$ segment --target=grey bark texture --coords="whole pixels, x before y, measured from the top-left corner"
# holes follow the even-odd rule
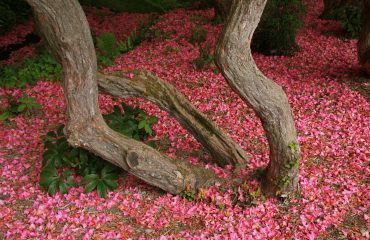
[[[368,0],[363,0],[363,18],[361,31],[358,43],[358,55],[359,61],[363,69],[367,74],[369,77],[370,75],[370,1]]]
[[[143,143],[124,136],[110,129],[104,121],[98,105],[97,65],[95,51],[88,23],[81,7],[77,0],[28,0],[40,25],[40,29],[54,54],[62,64],[64,71],[64,92],[67,110],[66,134],[68,141],[72,146],[84,148],[131,173],[148,183],[171,193],[177,194],[186,189],[193,190],[205,185],[211,184],[215,178],[213,172],[185,162],[169,158]]]
[[[98,104],[98,78],[101,89],[115,96],[137,96],[149,99],[177,118],[181,124],[193,134],[210,152],[221,166],[229,163],[244,166],[246,159],[244,151],[221,131],[169,84],[147,72],[140,73],[133,80],[118,76],[97,74],[96,56],[87,20],[77,0],[27,0],[32,7],[41,31],[54,54],[62,64],[64,71],[64,91],[67,111],[66,135],[71,146],[82,147],[133,174],[148,183],[171,193],[177,194],[185,190],[193,190],[213,183],[216,178],[213,172],[185,162],[169,158],[148,146],[118,133],[109,128],[103,119]],[[234,0],[224,31],[217,48],[218,64],[232,88],[253,108],[262,122],[270,145],[270,159],[263,188],[268,195],[285,196],[297,190],[299,150],[293,118],[287,98],[281,87],[266,78],[256,67],[250,51],[250,41],[261,16],[266,0]]]
[[[176,118],[183,127],[187,130],[208,150],[214,162],[221,166],[229,164],[236,165],[239,167],[245,167],[247,162],[247,158],[243,149],[217,127],[212,121],[208,120],[206,116],[193,106],[190,101],[179,92],[170,84],[148,72],[142,71],[132,79],[126,78],[122,76],[101,74],[98,74],[98,80],[99,88],[110,95],[121,97],[126,97],[130,96],[143,97],[151,101]]]
[[[253,108],[257,116],[260,118],[268,140],[270,152],[270,159],[262,186],[265,194],[271,196],[279,196],[284,197],[296,191],[298,187],[298,164],[300,153],[297,136],[291,109],[286,95],[281,87],[272,81],[266,78],[257,67],[252,56],[250,46],[253,34],[259,22],[267,0],[234,0],[223,30],[219,40],[216,52],[216,56],[217,64],[230,85],[233,89],[247,104]]]

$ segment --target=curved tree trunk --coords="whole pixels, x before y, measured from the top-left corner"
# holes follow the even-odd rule
[[[358,55],[359,61],[362,66],[363,70],[370,76],[370,1],[366,0],[363,0],[364,9],[363,10],[363,18],[362,27],[358,43]]]
[[[207,185],[215,179],[213,173],[205,169],[190,164],[184,161],[177,161],[162,154],[145,144],[124,136],[110,129],[104,121],[98,106],[97,68],[95,51],[88,24],[82,9],[77,0],[27,0],[33,9],[35,16],[40,23],[40,29],[54,54],[61,61],[64,71],[64,92],[67,109],[66,135],[70,144],[77,147],[82,147],[135,175],[148,183],[171,193],[177,194],[186,189],[193,190],[203,185]]]
[[[131,79],[125,78],[121,76],[114,75],[98,74],[98,80],[99,88],[113,96],[122,97],[134,96],[139,97],[144,97],[153,102],[159,106],[177,119],[181,125],[191,133],[209,152],[214,162],[222,166],[229,164],[233,164],[239,167],[245,167],[247,160],[244,150],[229,137],[220,130],[213,122],[208,120],[204,114],[197,109],[179,92],[172,85],[153,75],[148,72],[142,72]]]
[[[298,187],[298,164],[300,153],[294,122],[290,106],[286,95],[280,86],[266,78],[256,66],[251,53],[250,45],[254,31],[256,28],[260,19],[267,0],[234,0],[225,26],[217,47],[217,63],[231,87],[237,92],[242,99],[252,107],[261,121],[267,136],[270,150],[270,161],[266,170],[266,174],[262,184],[263,190],[266,195],[274,195],[284,197],[296,191]]]

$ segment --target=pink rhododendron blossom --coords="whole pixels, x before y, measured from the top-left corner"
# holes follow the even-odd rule
[[[55,127],[65,122],[65,106],[62,87],[60,83],[40,81],[34,86],[23,89],[0,89],[0,96],[10,95],[20,97],[25,93],[31,97],[35,97],[43,109],[27,118],[21,114],[7,122],[0,122],[0,238],[11,239],[240,239],[331,239],[333,232],[349,239],[368,239],[370,222],[369,212],[370,202],[368,179],[370,172],[368,165],[370,134],[370,106],[366,98],[343,83],[360,74],[357,59],[356,40],[345,40],[322,33],[337,31],[342,26],[336,21],[318,19],[324,7],[321,0],[307,1],[305,25],[299,32],[297,40],[301,50],[292,57],[265,56],[254,53],[255,61],[264,74],[283,87],[287,94],[294,114],[302,152],[300,163],[300,195],[288,202],[281,202],[275,199],[266,199],[257,195],[251,204],[242,206],[258,190],[259,182],[248,178],[257,168],[267,166],[269,150],[261,123],[250,108],[233,92],[221,74],[215,74],[213,65],[201,71],[193,68],[192,62],[199,54],[199,48],[188,42],[193,27],[200,23],[207,31],[207,41],[213,50],[222,26],[209,23],[214,14],[213,10],[189,10],[179,9],[163,14],[153,28],[167,33],[166,37],[142,42],[138,47],[124,55],[117,57],[113,66],[103,70],[107,72],[120,71],[132,79],[134,69],[147,69],[172,84],[244,149],[250,157],[248,167],[239,173],[247,185],[234,184],[235,189],[219,183],[212,187],[199,190],[196,202],[164,193],[129,174],[121,174],[118,188],[104,199],[99,198],[96,192],[84,194],[82,187],[70,188],[68,194],[50,197],[39,187],[39,176],[44,146],[42,136]],[[163,151],[170,156],[199,165],[210,158],[201,146],[174,118],[146,100],[136,98],[118,99],[101,94],[98,99],[103,114],[112,111],[114,105],[120,102],[140,107],[159,118],[154,139],[170,142]],[[140,19],[147,19],[148,14],[114,14],[108,10],[87,9],[88,21],[97,35],[107,31],[114,31],[121,41],[139,27]],[[7,35],[0,37],[0,47],[23,41],[24,37],[32,31],[33,22],[29,21],[23,25],[17,26]],[[232,166],[223,168],[207,163],[206,168],[211,169],[222,178],[227,179],[232,176]],[[1,106],[7,106],[7,101],[0,98]],[[104,13],[97,16],[96,10]],[[32,51],[26,48],[23,53]],[[190,18],[195,15],[201,18]]]

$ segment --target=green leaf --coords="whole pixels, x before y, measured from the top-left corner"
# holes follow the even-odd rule
[[[74,181],[73,177],[69,176],[66,178],[66,182],[68,186],[71,186],[76,187],[77,185],[78,184]]]
[[[99,178],[97,174],[90,174],[88,175],[87,175],[83,178],[82,182],[85,183],[86,183],[97,180]]]
[[[25,110],[27,106],[24,104],[22,104],[18,106],[17,111],[17,112],[21,112]]]
[[[128,105],[126,105],[123,101],[121,104],[124,110],[124,114],[127,116],[132,116],[134,114],[135,110],[134,108]]]
[[[152,141],[148,141],[146,144],[153,148],[157,148],[157,142],[159,141],[155,140],[150,140]]]
[[[15,115],[11,112],[7,110],[3,112],[0,116],[0,121],[4,121],[14,116]]]
[[[97,186],[97,190],[99,197],[104,198],[106,197],[107,190],[107,186],[105,185],[103,181],[98,181]]]
[[[108,173],[110,174],[105,174],[103,178],[102,176],[102,179],[113,180],[117,180],[119,177],[117,173]]]
[[[145,132],[149,134],[150,135],[154,134],[153,133],[153,132],[150,126],[149,125],[145,125]]]
[[[105,165],[101,172],[102,179],[103,178],[108,174],[113,173],[117,171],[117,167],[115,165],[111,164],[106,164],[108,165]]]
[[[55,168],[51,167],[47,167],[49,168],[43,168],[40,174],[40,177],[43,178],[58,178],[58,174]]]
[[[48,193],[51,197],[52,196],[57,192],[58,186],[58,180],[53,180],[50,184],[48,188]]]
[[[103,179],[104,182],[107,187],[111,190],[115,189],[119,186],[118,185],[117,181],[109,179],[105,179],[107,178]]]
[[[41,173],[40,174],[40,186],[45,189],[49,189],[48,188],[52,182],[57,180],[58,178],[58,174],[55,168],[53,168],[49,167],[51,168],[46,168],[42,169]]]
[[[148,124],[150,125],[154,124],[158,122],[158,118],[154,116],[150,116],[148,120]]]
[[[93,191],[97,186],[98,181],[96,180],[89,182],[85,187],[84,192],[85,194]]]
[[[138,129],[141,129],[145,127],[146,125],[147,127],[147,123],[146,120],[141,120],[143,121],[140,121],[138,125]]]
[[[60,136],[64,136],[64,135],[63,131],[65,126],[63,125],[61,125],[57,127],[57,135]]]
[[[59,183],[59,191],[63,194],[69,193],[68,192],[68,187],[65,182],[61,181]]]
[[[48,137],[49,139],[53,139],[53,140],[57,138],[57,134],[53,131],[50,131],[50,133],[49,131],[45,137]]]

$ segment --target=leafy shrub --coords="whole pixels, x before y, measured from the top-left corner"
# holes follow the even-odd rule
[[[211,7],[213,3],[213,0],[80,0],[81,4],[89,6],[102,7],[106,7],[114,11],[119,12],[140,12],[144,13],[153,12],[163,12],[174,8],[181,7],[192,7],[196,5],[203,8]]]
[[[299,47],[296,43],[295,38],[297,30],[302,24],[300,17],[303,12],[303,6],[300,0],[269,0],[263,13],[261,20],[252,40],[252,50],[268,55],[288,55],[299,49]]]
[[[23,97],[17,100],[10,96],[8,98],[9,103],[9,107],[3,110],[1,115],[0,113],[0,121],[3,121],[22,113],[24,113],[26,117],[28,117],[33,113],[35,109],[41,109],[41,105],[37,103],[36,99],[35,98],[31,98],[26,95],[23,96]]]
[[[362,16],[362,9],[357,6],[347,5],[338,9],[335,14],[337,19],[342,23],[344,29],[347,36],[353,38],[355,38],[359,36],[361,30]]]
[[[148,116],[145,111],[139,108],[134,108],[123,103],[122,102],[122,107],[125,113],[122,113],[121,109],[116,105],[113,112],[104,116],[104,118],[107,122],[110,127],[115,130],[129,137],[133,138],[137,140],[146,140],[149,135],[153,135],[153,131],[152,128],[153,124],[157,123],[158,118],[154,116]]]
[[[140,12],[144,13],[153,12],[162,12],[163,8],[158,5],[161,2],[169,2],[166,0],[80,0],[80,3],[84,5],[98,7],[105,7],[117,12]]]
[[[49,132],[44,138],[46,150],[43,156],[42,169],[40,175],[40,184],[42,188],[52,195],[59,191],[64,194],[68,192],[68,188],[79,184],[74,179],[74,173],[83,177],[80,184],[84,185],[84,192],[88,193],[96,189],[99,197],[105,197],[108,191],[112,190],[118,187],[118,177],[121,170],[117,167],[97,156],[81,148],[74,148],[69,145],[63,133],[64,125],[58,127],[56,131]],[[129,137],[139,140],[145,140],[148,136],[153,134],[152,126],[157,122],[157,118],[153,116],[148,116],[143,109],[133,108],[122,103],[124,114],[119,107],[115,106],[113,112],[104,116],[109,126],[113,129]]]
[[[3,3],[0,3],[0,34],[3,34],[10,30],[12,26],[16,23],[16,15],[9,7],[9,6]]]
[[[178,0],[144,0],[148,3],[156,7],[157,8],[162,10],[162,12],[178,7],[182,6],[181,5]]]
[[[205,41],[206,39],[207,34],[207,30],[206,30],[200,25],[196,25],[195,27],[191,29],[191,34],[190,43],[195,44],[199,44]]]
[[[195,69],[201,69],[205,67],[207,65],[213,62],[214,62],[214,55],[210,52],[211,47],[209,43],[208,43],[202,48],[200,48],[200,56],[193,60],[192,64]]]
[[[0,35],[4,34],[8,31],[16,24],[22,23],[30,17],[32,13],[30,6],[28,5],[26,1],[22,0],[2,0],[0,4]]]
[[[135,29],[127,38],[126,41],[118,42],[114,33],[109,32],[105,32],[96,38],[94,42],[95,42],[97,50],[97,60],[99,65],[105,66],[109,66],[113,64],[113,60],[117,55],[126,53],[134,48],[140,44],[143,40],[147,38],[147,34],[152,26],[157,19],[153,16],[146,25],[142,23],[138,30]]]
[[[59,80],[62,75],[62,68],[60,64],[48,53],[44,53],[40,55],[40,56],[25,60],[25,62],[19,66],[10,65],[0,66],[0,87],[12,88],[17,87],[23,87],[27,84],[34,85],[37,81],[41,79],[50,80]]]

